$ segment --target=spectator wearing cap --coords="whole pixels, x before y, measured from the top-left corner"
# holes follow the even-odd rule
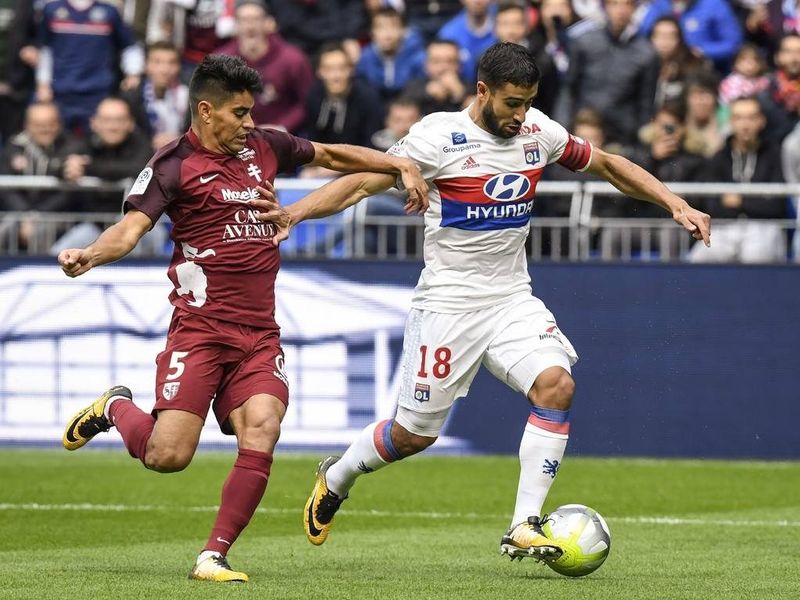
[[[242,57],[249,66],[259,72],[264,83],[264,90],[255,99],[252,115],[256,125],[278,127],[296,134],[304,124],[306,119],[305,102],[314,79],[313,71],[309,61],[300,49],[286,42],[277,31],[269,33],[271,18],[262,0],[241,0],[237,3],[235,12],[236,26],[236,38],[221,48],[220,53]]]

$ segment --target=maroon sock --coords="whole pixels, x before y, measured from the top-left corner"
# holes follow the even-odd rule
[[[267,484],[273,459],[271,454],[249,449],[240,449],[232,470],[222,489],[221,505],[207,544],[204,549],[219,552],[224,556],[249,522],[264,494]]]
[[[132,401],[119,399],[113,402],[109,409],[109,416],[119,432],[127,449],[132,457],[138,458],[144,465],[147,443],[153,431],[156,420],[152,415],[141,410]]]

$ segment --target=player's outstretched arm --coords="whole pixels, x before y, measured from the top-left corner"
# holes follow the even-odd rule
[[[417,165],[409,159],[359,146],[343,144],[323,144],[316,142],[312,142],[315,150],[315,156],[310,164],[323,166],[330,169],[343,172],[363,172],[384,173],[400,175],[410,201],[422,206],[427,204],[428,187]]]
[[[671,213],[674,220],[692,234],[695,239],[703,241],[706,246],[710,246],[710,216],[692,207],[682,198],[673,193],[661,182],[649,173],[622,156],[605,152],[595,146],[592,150],[592,156],[588,171],[603,178],[628,196],[659,205]]]
[[[248,204],[257,210],[256,218],[261,221],[273,223],[278,229],[273,241],[276,245],[288,237],[289,231],[292,226],[304,220],[329,216],[342,211],[367,197],[387,190],[395,184],[395,179],[392,175],[380,173],[357,173],[341,177],[315,190],[300,200],[284,208],[278,202],[271,190],[257,187],[261,198],[248,201]]]
[[[141,238],[152,226],[152,220],[142,212],[136,210],[132,210],[124,215],[122,220],[108,228],[90,245],[83,249],[66,249],[59,254],[58,261],[65,274],[70,277],[76,277],[83,274],[94,267],[118,260],[128,254],[136,245]]]

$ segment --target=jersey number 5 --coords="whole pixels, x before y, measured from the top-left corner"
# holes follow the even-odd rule
[[[447,378],[451,370],[450,360],[452,355],[451,349],[447,347],[439,347],[434,352],[434,362],[432,370],[433,376],[439,379]],[[427,356],[428,349],[427,345],[420,346],[421,361],[420,368],[417,374],[418,377],[427,377],[428,375],[426,368]]]
[[[174,380],[180,378],[185,369],[185,363],[181,362],[188,354],[188,352],[173,351],[171,355],[169,367],[170,372],[166,375],[166,380]]]

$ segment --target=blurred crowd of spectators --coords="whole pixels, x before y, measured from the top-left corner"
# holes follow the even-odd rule
[[[424,115],[440,110],[459,110],[471,102],[479,54],[498,40],[524,44],[535,54],[543,76],[535,106],[594,143],[622,153],[664,181],[798,182],[800,173],[800,0],[783,0],[385,0],[0,0],[0,174],[54,175],[73,181],[87,174],[112,180],[135,176],[155,150],[182,134],[188,126],[188,81],[195,65],[209,52],[238,55],[262,74],[265,86],[252,112],[257,125],[281,128],[317,141],[351,143],[387,149]],[[693,250],[692,260],[776,261],[787,254],[785,238],[777,227],[760,221],[793,217],[795,208],[786,198],[729,195],[693,201],[716,217],[741,219],[741,226],[717,229],[712,251]],[[0,190],[0,210],[47,211],[117,211],[120,198],[66,193]],[[597,200],[599,216],[663,217],[657,208],[626,200]],[[540,216],[567,216],[569,207],[563,198],[542,197],[537,204]],[[577,175],[553,169],[546,176],[574,180]],[[326,175],[309,169],[300,176]]]

